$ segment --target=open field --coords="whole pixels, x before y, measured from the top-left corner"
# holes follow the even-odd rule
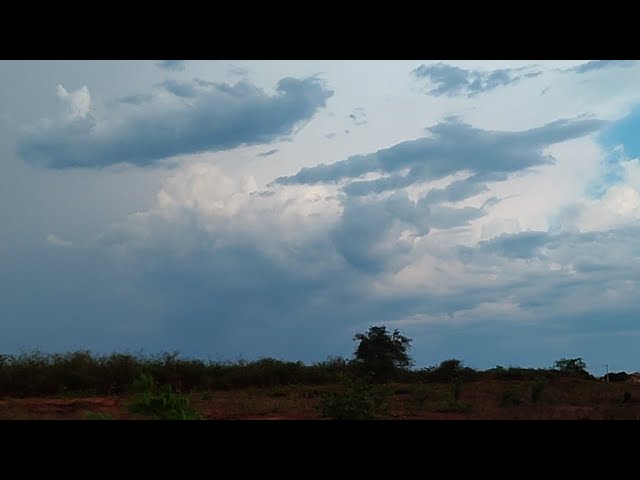
[[[427,419],[431,420],[484,419],[510,420],[515,419],[640,420],[640,384],[624,382],[608,383],[595,379],[553,378],[546,383],[534,404],[532,396],[533,384],[529,381],[483,379],[464,383],[459,389],[458,400],[454,399],[454,385],[447,383],[396,383],[375,387],[389,391],[388,411],[380,419]],[[191,404],[204,419],[230,420],[249,419],[279,420],[322,419],[318,403],[323,395],[344,390],[343,385],[282,385],[271,387],[254,387],[189,393]],[[77,420],[104,416],[116,419],[142,419],[146,417],[130,413],[128,407],[131,397],[127,395],[93,396],[67,394],[32,398],[0,398],[0,419],[36,420],[41,419]]]
[[[267,358],[252,361],[216,362],[182,358],[176,353],[146,356],[117,353],[99,356],[83,351],[60,354],[45,354],[37,351],[13,356],[0,356],[0,419],[302,419],[615,419],[640,420],[640,384],[638,375],[623,372],[611,373],[608,382],[590,375],[580,359],[561,359],[550,370],[500,366],[484,371],[473,370],[456,359],[445,360],[436,366],[418,369],[396,367],[392,362],[385,364],[348,360],[338,357],[310,365]]]

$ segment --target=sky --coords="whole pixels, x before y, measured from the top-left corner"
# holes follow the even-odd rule
[[[418,369],[455,357],[474,368],[487,369],[495,366],[550,367],[560,358],[583,358],[592,373],[639,370],[640,320],[640,135],[640,62],[623,60],[519,61],[493,60],[331,61],[0,61],[0,352],[9,354],[34,349],[53,353],[85,348],[98,353],[180,351],[183,356],[224,361],[267,357],[311,363],[354,353],[353,335],[382,324],[413,339],[412,356]]]

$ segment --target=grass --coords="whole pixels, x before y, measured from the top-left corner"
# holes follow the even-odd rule
[[[109,414],[100,412],[86,411],[83,415],[83,419],[86,420],[114,420],[113,416]]]
[[[388,391],[387,412],[379,414],[376,418],[403,419],[437,419],[460,418],[483,419],[640,419],[640,384],[624,383],[609,383],[580,379],[573,381],[569,379],[551,381],[544,387],[543,400],[535,403],[531,399],[531,381],[481,379],[464,383],[458,403],[453,398],[451,383],[398,383],[374,386]],[[328,384],[319,386],[301,385],[266,387],[251,387],[229,390],[211,390],[204,399],[201,392],[185,393],[175,392],[188,398],[191,408],[201,417],[207,419],[281,418],[298,419],[322,419],[322,412],[320,406],[323,398],[335,394],[345,394],[348,388],[342,384]],[[0,400],[0,419],[85,419],[86,411],[108,415],[118,419],[150,418],[146,415],[131,413],[128,407],[137,394],[124,394],[118,397],[104,397],[84,399],[38,398]],[[500,406],[504,391],[517,391],[521,401],[518,405]]]
[[[135,394],[128,406],[129,412],[144,416],[154,420],[197,420],[202,418],[198,412],[191,406],[191,402],[188,396],[175,391],[171,385],[158,385],[152,377],[142,374],[133,384],[133,389]]]
[[[385,416],[388,412],[388,403],[391,392],[386,386],[372,384],[368,378],[343,377],[342,382],[344,387],[343,391],[328,393],[321,398],[319,406],[322,417],[337,420],[371,420]]]

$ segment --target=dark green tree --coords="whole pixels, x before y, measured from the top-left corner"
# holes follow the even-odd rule
[[[461,375],[463,368],[462,361],[457,359],[449,359],[441,362],[435,371],[441,376],[446,379],[452,381]]]
[[[573,358],[571,359],[563,358],[554,362],[553,369],[561,372],[566,374],[582,376],[589,375],[586,369],[586,365],[582,358]]]
[[[408,354],[412,340],[404,336],[396,329],[391,333],[387,331],[386,326],[372,326],[367,333],[359,333],[354,336],[354,340],[359,342],[354,354],[355,362],[366,375],[370,375],[373,381],[382,382],[390,380],[399,369],[410,367],[414,363]]]

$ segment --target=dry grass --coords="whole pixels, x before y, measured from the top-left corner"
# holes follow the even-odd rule
[[[534,404],[531,393],[533,382],[521,381],[480,380],[463,384],[457,401],[454,397],[454,386],[450,384],[390,384],[393,394],[390,400],[390,419],[603,419],[640,419],[640,384],[624,383],[606,383],[598,381],[567,378],[555,378],[547,382],[538,401]],[[191,403],[205,419],[319,419],[318,402],[322,393],[339,390],[340,386],[328,385],[324,386],[287,386],[219,391],[191,394]],[[0,419],[34,420],[39,419],[82,419],[87,411],[109,415],[117,419],[136,419],[126,409],[128,397],[109,397],[12,399],[0,400]],[[504,401],[505,398],[518,398],[519,404]]]

